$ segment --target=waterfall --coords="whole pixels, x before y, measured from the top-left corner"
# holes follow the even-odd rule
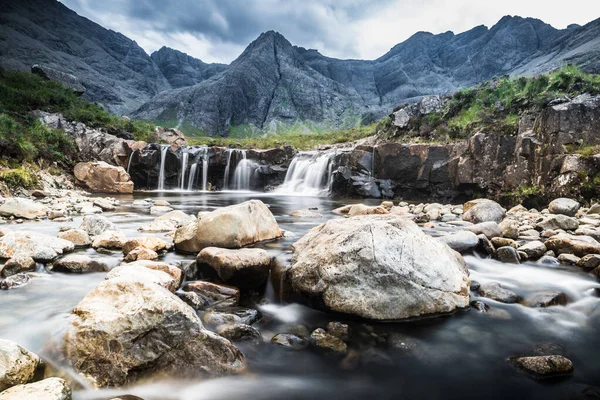
[[[193,163],[190,168],[190,172],[188,180],[187,190],[190,191],[194,190],[193,189],[193,186],[195,182],[196,173],[197,169],[197,163]]]
[[[229,152],[227,160],[226,169],[225,167],[224,181],[223,188],[224,190],[228,189],[229,183],[230,167],[232,155],[233,155],[234,151],[233,149],[229,149]]]
[[[209,160],[207,155],[203,158],[202,165],[202,190],[205,191],[207,190],[208,169],[208,164]]]
[[[158,181],[158,190],[164,190],[165,172],[165,166],[166,154],[169,147],[168,145],[165,145],[161,146],[161,154],[160,169]]]
[[[129,175],[132,160],[134,155],[135,151],[132,151],[129,158],[128,163],[127,170],[126,170]]]
[[[180,189],[183,190],[185,189],[185,179],[188,162],[189,153],[187,151],[183,150],[182,156],[180,176]]]
[[[325,195],[329,194],[332,182],[333,174],[333,159],[335,152],[322,153],[316,152],[304,152],[296,155],[289,166],[283,185],[276,191],[289,194],[320,195]]]
[[[252,178],[257,168],[257,163],[251,160],[247,159],[246,150],[241,150],[242,160],[240,160],[235,169],[234,174],[233,182],[233,186],[235,190],[250,190]]]

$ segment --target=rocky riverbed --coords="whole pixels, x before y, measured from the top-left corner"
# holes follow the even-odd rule
[[[600,394],[597,327],[600,322],[600,204],[583,205],[573,199],[557,198],[540,210],[517,206],[507,210],[491,200],[475,200],[460,204],[418,203],[289,196],[241,192],[187,193],[151,193],[99,198],[80,191],[63,190],[27,198],[0,199],[0,288],[0,302],[0,399],[42,398],[55,399],[106,399],[134,395],[144,399],[265,398],[288,396],[295,398],[389,398],[390,393],[411,397],[480,398],[483,392],[522,398],[582,398]]]

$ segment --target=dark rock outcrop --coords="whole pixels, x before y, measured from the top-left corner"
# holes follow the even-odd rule
[[[54,69],[46,67],[40,66],[36,64],[31,68],[31,72],[45,79],[59,82],[65,86],[73,90],[76,94],[80,95],[84,94],[86,90],[77,77],[73,75],[64,73]]]
[[[192,86],[201,82],[227,69],[228,65],[215,63],[208,64],[179,51],[164,46],[150,55],[164,76],[173,88],[178,88]]]

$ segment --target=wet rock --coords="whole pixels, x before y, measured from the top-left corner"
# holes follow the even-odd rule
[[[145,260],[155,260],[159,258],[159,254],[152,250],[142,247],[137,247],[126,254],[124,260],[130,262],[130,261]]]
[[[186,292],[182,290],[179,290],[175,292],[176,295],[195,310],[199,310],[204,308],[209,305],[208,301],[204,302],[202,298],[193,292]]]
[[[108,230],[94,237],[92,243],[92,247],[95,249],[101,248],[110,249],[121,249],[127,240],[125,236],[121,231],[117,230]]]
[[[520,264],[520,259],[519,255],[517,251],[514,247],[508,246],[504,246],[496,249],[496,257],[499,261],[507,263]]]
[[[465,203],[464,208],[464,212],[462,218],[464,221],[468,221],[477,224],[483,222],[493,221],[494,222],[499,223],[505,218],[505,210],[497,203],[488,199],[479,199]]]
[[[494,246],[496,248],[506,247],[506,246],[515,248],[515,249],[519,248],[515,240],[508,238],[507,238],[496,237],[491,239],[491,242]]]
[[[38,218],[45,218],[49,208],[42,204],[29,199],[16,197],[6,199],[2,205],[0,205],[0,216],[9,217],[29,219],[30,220]]]
[[[217,305],[222,307],[237,306],[239,302],[240,293],[238,288],[222,285],[218,285],[213,283],[202,281],[194,281],[186,284],[183,288],[184,291],[192,291],[207,301],[210,306],[214,306]]]
[[[64,257],[55,262],[52,267],[52,270],[56,272],[78,273],[101,272],[105,272],[109,270],[109,268],[107,264],[93,259],[86,255],[72,254]]]
[[[559,198],[554,200],[548,205],[548,209],[550,213],[555,214],[560,214],[572,217],[575,216],[581,205],[575,200],[567,198]]]
[[[436,313],[450,312],[468,305],[469,295],[469,283],[468,272],[461,256],[446,245],[424,234],[414,222],[399,216],[386,215],[356,217],[332,220],[315,228],[293,245],[291,265],[287,272],[293,289],[312,305],[316,307],[372,319],[399,319]]]
[[[511,291],[503,287],[500,284],[493,282],[489,283],[485,283],[481,285],[478,291],[481,296],[500,302],[509,304],[513,303],[517,303],[520,299],[518,295]]]
[[[479,312],[483,313],[487,313],[490,309],[490,306],[487,304],[481,301],[477,300],[473,301],[470,304],[471,307]]]
[[[437,239],[442,242],[446,244],[455,251],[462,252],[470,250],[474,248],[479,244],[479,240],[476,234],[472,232],[466,231],[460,231],[444,236],[438,237]]]
[[[495,256],[495,249],[493,245],[489,239],[483,234],[479,234],[478,237],[478,248],[492,257]]]
[[[172,248],[172,244],[158,237],[154,236],[150,236],[148,237],[140,237],[128,240],[122,245],[123,253],[126,255],[133,250],[140,247],[148,249],[157,252],[167,251]]]
[[[563,253],[565,254],[560,254],[558,257],[559,262],[564,265],[575,265],[579,262],[581,258],[571,254],[569,254]]]
[[[552,250],[557,254],[569,253],[581,257],[590,254],[600,254],[600,243],[593,238],[588,236],[578,236],[567,234],[563,234],[561,233],[547,240],[546,245],[548,249]]]
[[[243,249],[226,249],[214,247],[208,247],[201,250],[197,257],[197,264],[200,269],[209,268],[216,274],[221,281],[228,284],[242,288],[253,288],[258,287],[265,283],[268,278],[271,264],[271,258],[265,250],[249,248]]]
[[[282,333],[278,333],[271,338],[271,343],[275,344],[282,347],[293,350],[301,350],[307,348],[309,343],[308,340],[302,337],[292,334]]]
[[[546,245],[539,241],[535,240],[527,243],[519,247],[517,250],[526,254],[526,258],[530,260],[535,259],[542,257],[547,250]]]
[[[116,230],[115,225],[107,218],[103,216],[96,215],[84,216],[80,229],[81,229],[87,232],[89,236],[93,237],[101,234],[107,231],[112,230]]]
[[[110,201],[106,199],[100,198],[96,198],[94,199],[93,200],[93,205],[99,207],[103,211],[112,211],[116,210],[116,206]]]
[[[17,255],[24,256],[28,256],[39,262],[48,262],[65,253],[74,250],[74,246],[72,242],[39,233],[22,231],[18,232],[11,232],[0,238],[0,258],[4,258],[8,259]]]
[[[0,264],[0,277],[4,278],[24,272],[28,272],[35,271],[37,266],[36,262],[30,256],[26,255],[17,254],[11,258],[2,266]]]
[[[0,393],[0,400],[24,400],[28,399],[43,400],[71,400],[71,390],[65,381],[60,378],[48,378],[38,382],[25,384],[14,386]]]
[[[322,218],[322,215],[313,211],[307,210],[295,210],[290,213],[291,218],[292,217],[301,218]]]
[[[545,356],[519,357],[509,359],[510,364],[538,378],[548,378],[572,373],[573,369],[573,365],[571,361],[565,357],[560,355],[549,355]]]
[[[332,335],[344,341],[348,340],[350,335],[349,334],[349,326],[340,322],[332,321],[327,324],[327,332]]]
[[[33,380],[41,361],[38,356],[15,343],[11,341],[0,339],[0,392],[1,392],[13,386],[27,383]]]
[[[163,287],[172,292],[175,292],[178,288],[181,281],[181,271],[175,267],[173,267],[163,263],[155,263],[149,264],[147,261],[145,264],[140,261],[138,262],[119,266],[111,270],[105,277],[106,280],[126,278],[144,280]]]
[[[558,266],[561,264],[559,260],[555,257],[550,255],[545,255],[537,261],[537,265],[538,264],[549,266]]]
[[[166,206],[152,206],[149,211],[151,215],[152,214],[161,214],[168,213],[174,210],[173,209],[173,208]]]
[[[140,379],[150,379],[155,376],[171,375],[180,378],[203,376],[215,376],[239,372],[244,368],[244,356],[227,340],[205,329],[193,309],[163,287],[143,279],[121,277],[106,280],[88,294],[73,311],[73,318],[65,337],[65,353],[73,368],[97,387],[120,386],[132,383]]]
[[[139,230],[145,232],[161,232],[174,231],[178,228],[195,221],[195,217],[187,214],[179,210],[175,210],[158,217],[154,219],[151,223],[143,225]]]
[[[592,270],[599,267],[600,265],[600,254],[589,254],[579,259],[576,264],[577,266],[582,268],[586,270]]]
[[[350,216],[369,215],[385,214],[389,214],[389,211],[383,207],[379,206],[367,206],[363,204],[355,204],[350,207],[347,214]]]
[[[249,325],[245,324],[237,324],[233,325],[223,325],[218,329],[217,333],[221,336],[233,342],[251,342],[256,345],[262,344],[262,336],[260,332],[255,328]]]
[[[66,231],[61,232],[57,235],[58,238],[72,242],[76,247],[87,247],[91,245],[92,241],[86,231],[82,229],[70,229]]]
[[[347,351],[347,347],[346,343],[339,338],[326,332],[323,328],[318,328],[312,332],[310,338],[312,344],[328,352],[339,354],[345,354]]]
[[[537,292],[526,296],[524,300],[523,304],[530,307],[546,307],[560,305],[566,305],[568,301],[566,294],[562,292],[553,290],[549,290],[547,291]]]
[[[543,230],[575,230],[579,227],[579,223],[576,218],[568,217],[564,215],[550,215],[542,221],[536,225],[538,229]]]
[[[85,186],[93,193],[133,193],[134,185],[129,176],[123,167],[117,167],[109,164],[103,161],[95,162],[82,162],[77,164],[74,169],[74,174],[77,182]]]
[[[259,317],[258,311],[254,309],[241,307],[232,307],[230,308],[224,308],[216,310],[208,310],[203,314],[202,319],[203,323],[217,327],[222,325],[241,324],[245,324],[250,325],[258,321]]]
[[[503,236],[506,238],[515,239],[517,239],[519,235],[518,229],[520,224],[516,221],[511,219],[506,218],[501,222],[499,223],[499,227]]]
[[[155,200],[153,203],[154,206],[161,207],[170,207],[171,205],[168,201],[164,200]]]
[[[489,222],[485,222],[472,225],[464,228],[466,230],[474,233],[477,235],[483,234],[489,239],[502,236],[502,232],[499,226],[496,222],[490,221]]]
[[[189,252],[198,252],[206,247],[237,248],[260,241],[269,240],[281,237],[282,233],[273,215],[264,203],[258,200],[251,200],[240,204],[222,208],[200,215],[198,220],[178,229],[174,236],[175,245],[178,250]]]
[[[29,275],[25,273],[17,273],[19,274],[9,276],[9,277],[1,281],[0,282],[0,289],[4,290],[8,290],[17,288],[26,285],[32,279]]]

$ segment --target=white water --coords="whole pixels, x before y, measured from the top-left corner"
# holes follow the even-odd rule
[[[236,150],[230,149],[229,150],[224,176],[224,180],[223,189],[228,189],[229,183],[230,168],[231,160],[232,156],[235,151]]]
[[[190,172],[188,180],[187,190],[190,191],[194,190],[193,189],[193,186],[195,182],[195,180],[197,169],[197,163],[193,163],[191,167],[190,168]]]
[[[129,175],[130,168],[134,153],[135,153],[135,151],[131,151],[133,152],[131,153],[128,161],[127,172]]]
[[[180,189],[183,190],[185,189],[185,177],[188,163],[189,153],[188,154],[185,150],[182,154],[181,169],[180,174]]]
[[[332,181],[333,164],[332,159],[336,152],[321,153],[317,152],[305,152],[297,154],[292,161],[288,170],[283,185],[277,191],[282,193],[291,194],[314,195],[320,196],[329,194]]]
[[[208,164],[209,160],[207,155],[203,157],[202,166],[202,190],[205,191],[207,190],[208,169]]]
[[[233,183],[233,188],[236,190],[250,190],[252,178],[257,168],[257,164],[253,161],[248,159],[247,158],[246,150],[241,150],[242,160],[240,160],[236,167],[234,172]]]
[[[161,154],[160,169],[158,183],[158,190],[164,190],[165,170],[165,166],[166,154],[169,146],[161,146]]]

